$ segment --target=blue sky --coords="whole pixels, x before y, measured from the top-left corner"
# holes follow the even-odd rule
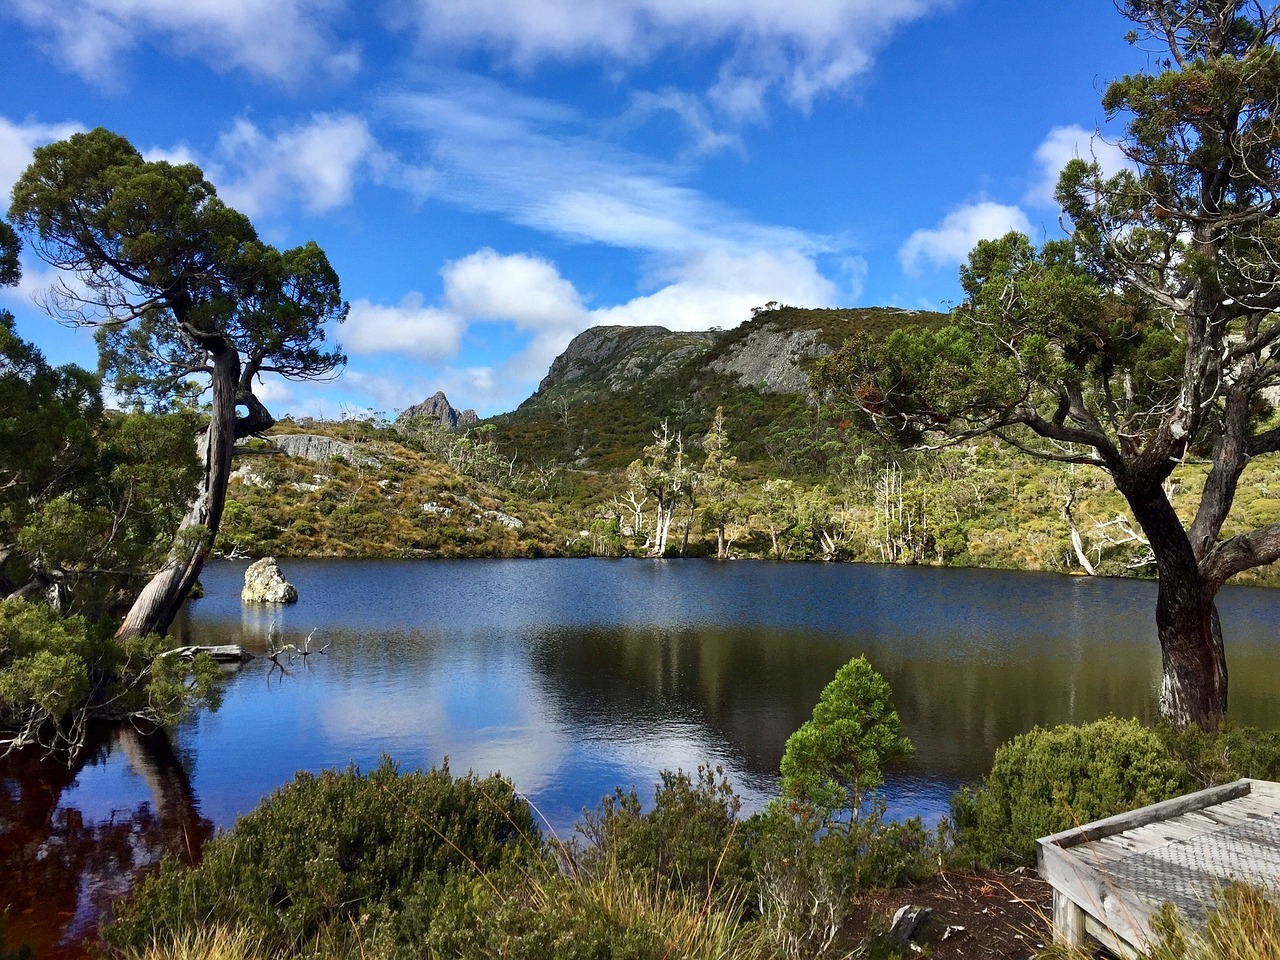
[[[596,324],[660,324],[677,330],[735,326],[770,299],[799,306],[893,306],[947,309],[958,298],[957,267],[976,240],[1017,228],[1039,236],[1059,229],[1050,191],[1058,169],[1074,154],[1119,163],[1098,100],[1109,79],[1147,67],[1146,53],[1123,42],[1128,25],[1106,0],[517,0],[7,0],[0,8],[0,196],[5,197],[37,144],[100,125],[125,135],[149,158],[198,162],[225,200],[251,216],[263,237],[280,246],[319,241],[338,270],[352,313],[331,335],[351,358],[342,378],[328,385],[264,382],[261,393],[276,415],[326,416],[401,409],[443,388],[454,404],[488,415],[515,409],[574,334]],[[48,268],[26,256],[24,284],[0,295],[24,335],[56,362],[96,363],[89,334],[62,328],[36,305]]]

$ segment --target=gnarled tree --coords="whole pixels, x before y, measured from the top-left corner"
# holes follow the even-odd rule
[[[313,243],[282,252],[260,241],[249,219],[223,203],[197,166],[145,160],[125,138],[101,128],[42,147],[14,187],[9,217],[43,259],[71,275],[50,292],[49,307],[63,321],[97,327],[103,369],[121,394],[163,408],[202,389],[208,392],[208,422],[200,437],[201,481],[176,532],[166,560],[139,595],[116,635],[122,638],[165,632],[199,576],[222,517],[235,441],[272,426],[274,419],[253,392],[259,374],[274,373],[293,379],[321,379],[333,375],[346,360],[339,351],[323,349],[326,321],[342,321],[346,312],[337,277],[322,250]]]
[[[1136,26],[1130,40],[1157,45],[1157,71],[1126,76],[1111,84],[1102,101],[1109,114],[1129,117],[1121,145],[1131,168],[1108,177],[1093,163],[1071,161],[1056,192],[1071,226],[1070,239],[1035,248],[1020,234],[978,244],[961,276],[966,297],[951,326],[937,332],[893,335],[883,350],[854,346],[827,364],[827,385],[842,384],[873,414],[903,429],[941,429],[956,438],[991,431],[1036,457],[1098,466],[1109,474],[1150,543],[1159,578],[1156,619],[1164,666],[1159,708],[1174,723],[1214,726],[1227,708],[1227,670],[1215,598],[1223,583],[1240,572],[1280,560],[1280,524],[1223,535],[1239,479],[1251,459],[1280,450],[1280,433],[1268,398],[1280,375],[1280,7],[1225,0],[1126,0],[1119,8]],[[1203,458],[1211,466],[1195,515],[1179,518],[1164,483],[1187,458]]]

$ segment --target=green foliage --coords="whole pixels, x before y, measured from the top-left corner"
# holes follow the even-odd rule
[[[1155,729],[1171,756],[1184,772],[1184,787],[1187,792],[1233,781],[1243,777],[1267,780],[1280,780],[1280,730],[1264,730],[1242,726],[1232,720],[1225,720],[1213,731],[1205,731],[1195,726],[1178,728],[1166,723],[1159,724]]]
[[[1034,862],[1036,839],[1062,830],[1179,795],[1183,788],[1182,771],[1156,733],[1135,721],[1111,717],[1090,723],[1034,729],[997,748],[991,773],[978,787],[959,790],[951,801],[956,838],[956,862],[987,865]]]
[[[856,820],[866,793],[883,783],[883,767],[910,754],[912,745],[901,733],[901,721],[893,706],[889,684],[874,670],[862,655],[841,666],[833,680],[824,688],[812,717],[788,738],[781,764],[781,790],[784,797],[810,804],[822,812],[846,811]]]
[[[653,809],[644,812],[634,790],[605,797],[597,811],[586,814],[578,829],[591,845],[573,856],[578,869],[593,873],[622,870],[651,883],[657,882],[704,900],[714,890],[738,891],[748,883],[748,852],[738,831],[740,802],[720,768],[698,768],[696,781],[683,771],[664,770],[655,789]]]
[[[177,724],[199,705],[215,710],[220,702],[222,674],[216,663],[205,654],[190,664],[176,657],[162,655],[168,644],[155,635],[118,642],[111,638],[111,626],[106,620],[92,625],[80,616],[64,618],[47,605],[19,599],[0,600],[0,730],[11,734],[19,744],[37,743],[75,753],[87,719],[131,719],[168,726]]]
[[[167,944],[207,923],[248,927],[271,950],[299,949],[323,933],[336,938],[355,937],[382,945],[386,955],[422,956],[421,945],[443,896],[480,895],[472,883],[498,886],[488,875],[532,865],[540,856],[540,835],[527,805],[501,776],[453,778],[447,766],[403,774],[388,758],[366,776],[353,766],[344,772],[301,773],[205,847],[202,864],[192,868],[167,858],[103,933],[112,948],[142,947],[154,940]]]
[[[884,821],[882,804],[875,804],[858,819],[838,821],[796,813],[795,805],[778,800],[744,824],[751,857],[753,887],[760,919],[780,956],[797,960],[831,955],[845,956],[858,944],[848,941],[847,922],[859,892],[904,885],[936,873],[942,848],[938,837],[925,830],[917,817],[903,823]]]

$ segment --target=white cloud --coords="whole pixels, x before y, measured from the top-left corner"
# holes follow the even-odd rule
[[[731,77],[754,78],[766,87],[777,87],[788,100],[804,108],[820,93],[841,88],[869,66],[874,53],[894,30],[938,7],[949,5],[948,0],[814,0],[800,4],[782,4],[774,0],[618,0],[603,5],[595,0],[476,0],[462,5],[453,0],[416,0],[424,42],[447,49],[458,44],[491,48],[525,67],[546,59],[570,60],[599,59],[625,64],[644,63],[662,51],[701,48],[729,49],[726,71]],[[725,94],[721,103],[747,106],[752,98]]]
[[[363,298],[352,301],[342,337],[342,346],[350,353],[361,354],[398,353],[429,360],[436,360],[452,357],[459,350],[465,322],[453,312],[425,305],[421,293],[409,292],[394,306],[377,305]]]
[[[1023,199],[1027,204],[1038,206],[1055,206],[1054,194],[1061,171],[1071,159],[1078,158],[1097,162],[1105,175],[1112,175],[1130,164],[1118,146],[1102,139],[1097,133],[1088,131],[1078,125],[1054,127],[1035,151],[1035,162],[1039,172],[1037,178]]]
[[[590,324],[659,325],[676,330],[705,330],[712,326],[733,327],[749,318],[751,308],[772,300],[796,306],[831,306],[837,296],[834,285],[819,273],[813,261],[796,252],[755,252],[745,256],[734,256],[721,251],[713,251],[692,258],[672,272],[669,283],[653,293],[617,306],[592,311]]]
[[[30,122],[16,123],[0,115],[0,205],[7,207],[14,183],[31,162],[34,149],[39,146],[62,139],[86,129],[81,125],[72,122],[51,124]]]
[[[140,151],[147,162],[166,162],[176,166],[188,164],[201,165],[196,153],[188,146],[182,144],[171,147],[151,147]]]
[[[425,136],[431,171],[429,189],[433,198],[505,217],[512,222],[578,242],[596,242],[627,249],[685,257],[706,249],[727,249],[743,255],[759,249],[791,249],[811,253],[830,250],[832,241],[790,228],[755,223],[681,183],[686,173],[680,166],[658,163],[600,140],[585,121],[556,104],[522,96],[502,86],[469,78],[464,82],[442,82],[433,93],[397,97],[387,105]]]
[[[982,201],[960,207],[947,214],[940,225],[932,229],[920,229],[911,234],[899,249],[899,258],[904,270],[909,273],[920,272],[922,261],[934,267],[962,264],[979,240],[996,238],[1014,230],[1031,235],[1032,228],[1027,216],[1020,208],[988,201]]]
[[[745,155],[745,148],[740,136],[717,129],[709,110],[700,98],[690,93],[672,88],[658,92],[640,92],[634,98],[631,113],[641,120],[653,114],[667,112],[674,114],[684,125],[693,139],[693,154],[700,156],[712,155],[726,149],[733,149]]]
[[[298,201],[311,213],[321,213],[346,204],[351,200],[358,176],[368,171],[376,177],[390,163],[362,118],[345,114],[315,114],[311,119],[269,137],[248,120],[241,119],[218,139],[216,164],[211,165],[210,175],[220,180],[219,193],[226,202],[253,218],[270,209]]]
[[[542,330],[576,327],[585,319],[586,313],[579,294],[570,282],[561,277],[554,264],[542,258],[521,254],[503,256],[488,247],[459,260],[448,263],[443,270],[446,302],[453,311],[472,320],[511,320],[521,329]]]
[[[318,69],[337,76],[351,76],[360,66],[357,48],[335,44],[328,24],[345,6],[342,0],[85,0],[11,0],[10,14],[44,36],[46,49],[52,59],[92,83],[117,82],[127,56],[145,43],[167,52],[198,56],[218,69],[244,69],[253,75],[293,86]]]

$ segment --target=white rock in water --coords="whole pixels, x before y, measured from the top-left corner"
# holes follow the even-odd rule
[[[251,603],[292,603],[298,600],[297,589],[285,579],[274,557],[266,557],[252,563],[245,572],[244,585],[242,592],[242,602]]]

